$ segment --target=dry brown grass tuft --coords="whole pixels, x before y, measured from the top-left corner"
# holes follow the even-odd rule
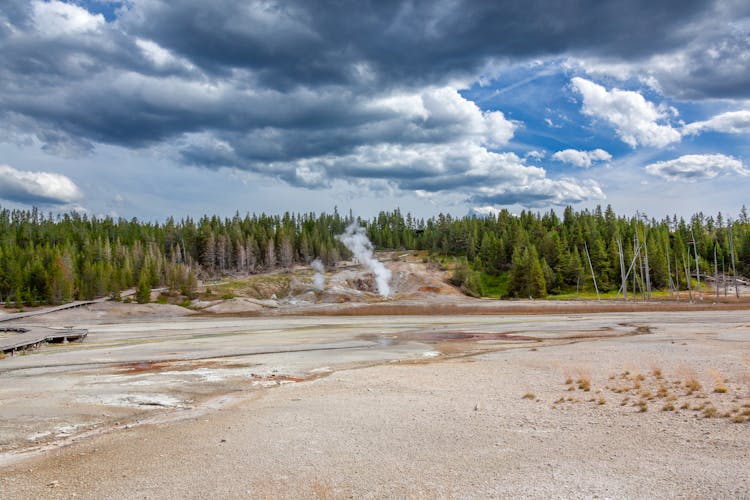
[[[577,378],[576,383],[578,384],[578,388],[586,392],[591,391],[591,380],[589,372],[587,370],[579,369],[577,372]]]
[[[532,393],[528,392],[530,393],[525,393],[522,397],[522,399],[534,400],[536,399],[536,395]]]
[[[718,415],[718,411],[715,407],[711,406],[708,406],[703,409],[703,414],[704,418],[714,418]]]
[[[728,389],[726,385],[726,380],[722,376],[717,370],[710,370],[710,374],[714,380],[714,388],[713,392],[716,393],[723,394],[728,392]]]
[[[641,371],[631,368],[627,370],[608,375],[609,383],[599,388],[592,386],[591,378],[587,370],[579,369],[574,371],[574,376],[567,376],[566,382],[569,391],[580,390],[591,393],[574,402],[587,402],[599,405],[607,404],[608,395],[617,398],[611,401],[621,407],[631,406],[639,413],[647,412],[650,405],[656,405],[653,409],[659,408],[663,412],[672,412],[679,413],[677,409],[695,411],[697,416],[704,418],[725,418],[737,423],[750,422],[750,392],[746,397],[742,386],[735,387],[735,383],[724,377],[717,370],[710,370],[705,374],[713,377],[712,391],[705,390],[699,378],[698,372],[691,366],[684,366],[677,370],[678,380],[668,379],[660,366],[652,366],[647,371]],[[731,397],[723,398],[713,395],[729,393]],[[553,404],[563,403],[566,398],[562,397]]]
[[[702,386],[698,379],[696,372],[690,368],[684,368],[683,371],[683,383],[688,392],[688,395],[698,392],[702,390]]]

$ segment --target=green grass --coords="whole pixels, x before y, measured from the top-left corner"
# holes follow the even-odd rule
[[[509,281],[509,277],[508,273],[503,273],[499,275],[493,275],[485,273],[480,273],[479,277],[482,297],[495,298],[501,298],[507,295]]]
[[[221,298],[225,300],[237,297],[249,297],[261,299],[267,299],[275,295],[280,298],[288,295],[291,284],[292,274],[288,273],[278,273],[267,275],[254,275],[241,279],[229,279],[225,282],[217,285],[210,286],[212,292],[203,294],[201,298],[208,299],[208,300]]]
[[[547,298],[551,300],[571,300],[580,299],[585,300],[598,299],[595,290],[583,290],[576,294],[575,290],[553,295],[549,295]],[[607,292],[600,292],[600,298],[609,300],[618,298],[623,299],[622,293],[618,295],[617,290],[612,290]],[[654,297],[669,297],[669,291],[653,290],[651,296]],[[642,294],[637,294],[635,299],[642,299]],[[632,299],[633,295],[629,292],[628,299]]]

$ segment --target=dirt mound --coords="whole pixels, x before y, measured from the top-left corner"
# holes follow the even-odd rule
[[[342,261],[324,275],[324,289],[318,290],[313,282],[314,270],[308,266],[299,266],[290,272],[255,275],[239,277],[211,287],[211,292],[202,294],[201,300],[193,300],[193,307],[201,312],[219,314],[237,314],[250,313],[287,314],[318,305],[348,304],[352,305],[371,304],[396,300],[443,301],[463,298],[459,291],[447,283],[446,273],[435,266],[425,261],[423,255],[400,254],[384,252],[377,256],[391,272],[390,294],[387,298],[380,295],[374,274],[356,262]]]
[[[392,277],[391,284],[394,294],[404,295],[423,294],[442,294],[460,295],[460,292],[454,287],[447,283],[447,277],[446,273],[432,266],[428,263],[403,260],[388,262],[388,266],[392,273]]]
[[[229,313],[244,313],[261,311],[264,307],[263,305],[259,304],[255,301],[244,297],[239,297],[219,302],[202,310],[205,312],[222,314]]]
[[[192,310],[175,305],[151,303],[147,304],[125,303],[110,301],[105,301],[87,306],[64,310],[37,316],[27,319],[30,323],[46,325],[77,325],[92,322],[104,322],[129,318],[162,318],[181,317],[194,314]]]

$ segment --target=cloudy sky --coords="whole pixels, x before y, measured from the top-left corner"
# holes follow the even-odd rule
[[[598,0],[394,1],[100,0],[78,1],[4,0],[0,5],[0,205],[7,207],[64,210],[161,220],[168,216],[262,212],[351,210],[366,217],[397,207],[417,215],[483,213],[501,208],[542,210],[572,205],[578,209],[609,204],[619,213],[645,212],[656,217],[697,212],[735,214],[750,198],[750,5],[749,1],[637,0],[605,2]]]

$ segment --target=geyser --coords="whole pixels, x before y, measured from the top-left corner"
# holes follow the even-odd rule
[[[318,259],[314,259],[311,264],[311,267],[316,271],[313,277],[313,283],[316,289],[321,291],[324,289],[325,279],[324,272],[325,274],[325,268],[323,263]]]
[[[372,244],[365,234],[365,229],[354,222],[346,228],[345,232],[337,237],[352,253],[358,261],[375,275],[376,285],[379,293],[384,297],[389,296],[390,292],[389,282],[391,277],[391,272],[378,260],[374,257]]]

